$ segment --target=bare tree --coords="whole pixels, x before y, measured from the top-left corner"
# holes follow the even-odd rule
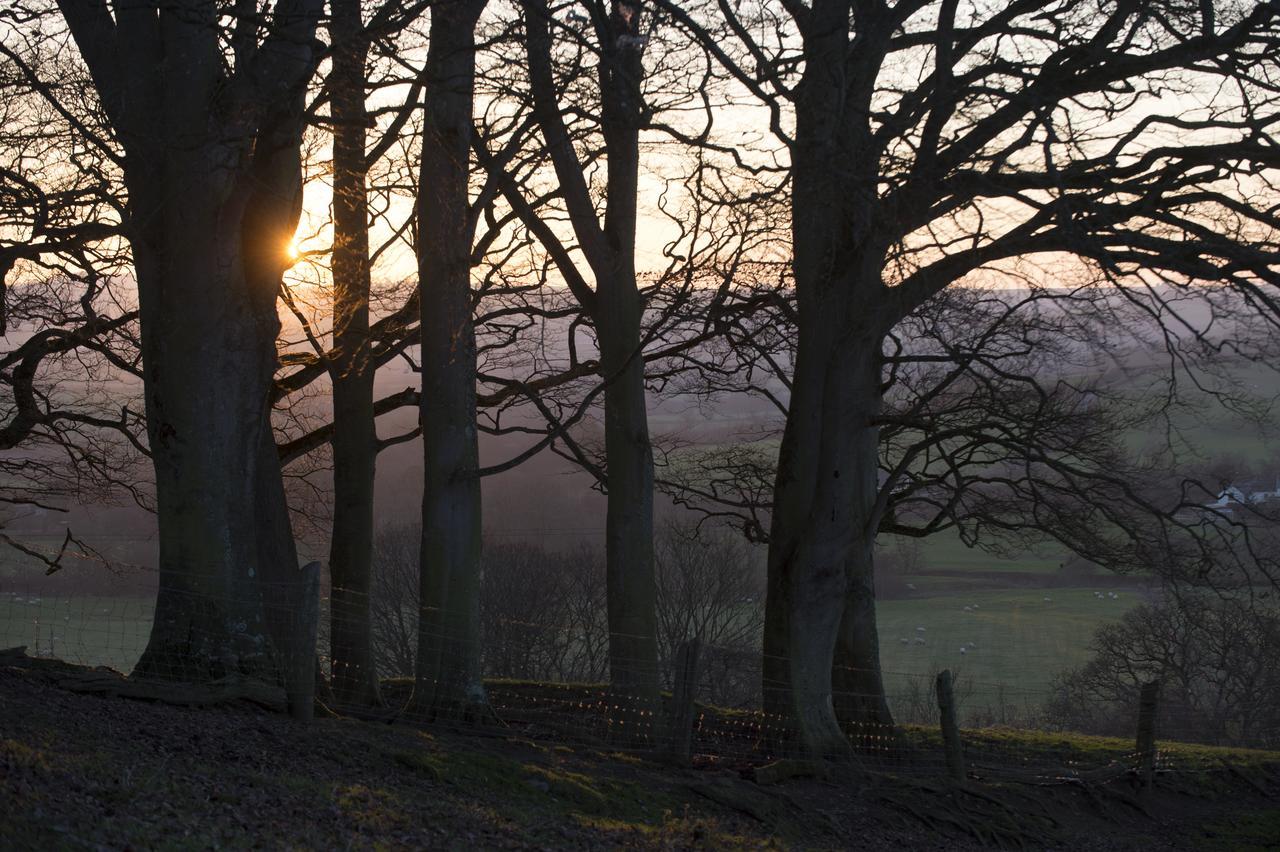
[[[1251,204],[1249,194],[1270,192],[1276,149],[1267,139],[1274,120],[1274,89],[1264,69],[1274,60],[1275,7],[1268,3],[1215,15],[1212,7],[1157,1],[1118,6],[1103,13],[1075,1],[985,8],[950,2],[875,4],[844,0],[817,0],[813,3],[751,6],[660,4],[718,60],[738,91],[749,93],[765,109],[788,183],[797,340],[772,506],[769,602],[766,629],[766,707],[794,718],[806,751],[841,754],[849,748],[836,723],[830,670],[838,654],[850,670],[876,672],[871,547],[891,497],[909,467],[879,482],[876,460],[884,412],[884,345],[893,328],[947,288],[971,276],[1009,271],[1017,258],[1071,255],[1125,284],[1117,293],[1169,319],[1164,328],[1198,328],[1155,285],[1186,286],[1202,280],[1227,280],[1261,302],[1273,283],[1275,217],[1273,203]],[[1209,107],[1172,113],[1159,100],[1169,88],[1213,93]],[[1163,143],[1169,132],[1181,135],[1181,146]]]
[[[379,696],[371,627],[369,623],[373,537],[373,504],[377,443],[373,387],[375,371],[370,333],[370,300],[371,286],[367,176],[366,64],[369,53],[360,0],[332,0],[329,31],[333,44],[332,67],[328,79],[333,127],[333,243],[331,262],[333,281],[333,352],[328,366],[333,389],[333,454],[334,508],[330,550],[332,690],[339,701],[361,704],[378,704]]]
[[[419,576],[421,533],[418,524],[383,526],[375,535],[372,557],[371,619],[374,655],[378,673],[383,677],[412,677],[415,667],[419,604]]]
[[[92,140],[118,164],[130,197],[125,223],[137,278],[149,448],[155,469],[160,528],[161,584],[152,638],[137,668],[141,674],[202,679],[240,672],[278,676],[272,646],[287,642],[289,601],[297,579],[297,562],[268,414],[276,356],[276,296],[300,205],[299,149],[305,87],[318,59],[314,38],[321,2],[281,2],[267,15],[241,14],[228,32],[213,1],[178,8],[151,4],[106,4],[67,0],[57,5],[86,65],[113,137]],[[293,690],[300,713],[310,706],[304,683]]]
[[[1121,736],[1131,731],[1133,713],[1142,684],[1160,681],[1160,736],[1195,742],[1269,748],[1280,742],[1280,667],[1276,666],[1280,621],[1273,608],[1259,602],[1194,593],[1167,596],[1156,603],[1144,604],[1128,612],[1120,622],[1099,628],[1092,641],[1093,657],[1083,666],[1061,674],[1046,708],[1051,721],[1068,729]]]
[[[422,159],[418,190],[419,272],[423,389],[421,411],[425,472],[423,507],[420,624],[413,707],[423,714],[471,715],[486,708],[487,700],[481,676],[480,589],[481,507],[477,435],[476,350],[470,263],[476,222],[469,214],[470,159],[475,77],[475,30],[486,0],[453,0],[433,7],[429,51],[427,56]]]
[[[605,441],[608,506],[606,528],[612,684],[622,693],[650,702],[657,700],[658,684],[653,555],[653,462],[647,418],[641,336],[642,305],[635,266],[640,127],[643,121],[642,77],[645,33],[640,6],[618,0],[609,6],[591,2],[583,6],[598,46],[599,119],[607,163],[607,210],[601,221],[567,126],[555,77],[552,9],[540,0],[530,0],[524,10],[530,89],[534,113],[544,138],[567,207],[573,231],[596,281],[594,290],[568,262],[561,268],[575,297],[592,319],[600,352],[600,371],[605,383]]]
[[[672,688],[672,667],[680,644],[695,637],[703,643],[700,659],[706,700],[722,706],[742,706],[759,699],[754,662],[758,659],[764,612],[763,564],[756,565],[748,543],[726,532],[687,521],[670,521],[660,527],[656,542],[658,635],[666,688]]]
[[[119,186],[117,165],[109,152],[84,143],[81,124],[101,133],[100,120],[78,102],[66,113],[47,94],[88,85],[83,69],[60,54],[54,43],[38,37],[20,38],[8,24],[0,34],[0,334],[6,341],[0,356],[0,504],[9,504],[5,527],[25,517],[65,512],[76,503],[134,501],[146,505],[152,497],[139,470],[147,464],[141,405],[136,302],[121,279],[130,262],[120,223],[126,201]],[[65,539],[62,547],[51,551],[13,531],[0,534],[1,540],[53,571],[86,545]]]

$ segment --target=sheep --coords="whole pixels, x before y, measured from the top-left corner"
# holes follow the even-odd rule
[[[975,604],[970,605],[973,607],[971,608],[975,610],[979,609],[979,605],[975,603]]]
[[[960,655],[965,655],[967,652],[965,647],[961,646],[959,650]]]
[[[1051,602],[1052,598],[1046,595],[1043,599],[1044,602]]]
[[[909,643],[909,639],[907,638],[901,638],[899,642],[903,645],[908,645]]]
[[[920,644],[922,645],[926,643],[926,640],[922,637],[916,637],[915,640],[915,644]]]
[[[970,606],[964,606],[963,609],[964,612],[970,612],[972,611],[972,607]]]
[[[918,626],[916,629],[917,632],[925,632],[926,628],[923,626]]]

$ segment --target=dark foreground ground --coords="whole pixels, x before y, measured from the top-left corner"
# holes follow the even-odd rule
[[[675,770],[606,750],[331,719],[302,725],[247,705],[195,709],[70,692],[55,667],[0,662],[0,849],[453,849],[742,848],[975,849],[999,845],[1039,849],[1280,849],[1280,765],[1264,754],[1231,753],[1226,764],[1164,774],[1155,793],[1138,793],[1127,777],[1105,784],[1012,782],[948,785],[933,777],[842,771],[824,780],[798,778],[764,786],[730,770]],[[1028,737],[1029,748],[1054,748],[1047,739]]]

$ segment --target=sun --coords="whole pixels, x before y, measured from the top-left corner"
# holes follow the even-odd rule
[[[286,242],[285,251],[285,255],[291,263],[298,261],[301,257],[302,253],[296,238],[292,238]]]

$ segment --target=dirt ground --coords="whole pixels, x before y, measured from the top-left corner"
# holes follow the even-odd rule
[[[670,769],[629,754],[514,738],[481,737],[353,720],[324,719],[303,725],[244,703],[199,709],[71,692],[62,687],[56,668],[0,664],[0,849],[520,849],[699,848],[959,850],[1004,846],[1043,849],[1280,849],[1280,766],[1262,763],[1162,777],[1156,792],[1139,793],[1126,778],[1104,785],[969,782],[961,787],[926,776],[908,777],[837,768],[826,779],[798,778],[764,786],[729,770]]]

